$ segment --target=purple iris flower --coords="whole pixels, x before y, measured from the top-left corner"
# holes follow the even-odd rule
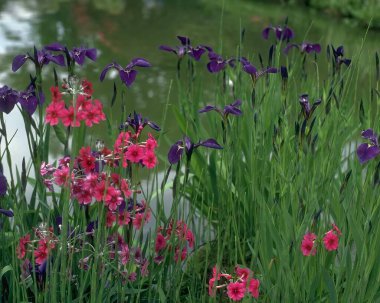
[[[334,55],[334,59],[336,66],[336,67],[338,70],[341,65],[342,64],[346,64],[344,65],[349,66],[352,60],[344,58],[344,48],[343,46],[339,46],[336,50],[332,45],[333,54]]]
[[[15,105],[18,101],[18,92],[12,89],[7,86],[4,86],[0,88],[0,111],[5,113],[8,114],[12,111]]]
[[[238,116],[242,114],[241,110],[238,108],[241,104],[242,103],[241,100],[237,100],[233,103],[225,106],[223,110],[220,109],[215,106],[208,105],[197,112],[202,113],[208,112],[213,110],[217,112],[221,115],[223,119],[226,119],[227,118],[229,114]]]
[[[165,45],[161,45],[158,49],[169,52],[172,52],[177,55],[179,59],[183,58],[187,53],[197,61],[199,61],[202,55],[206,52],[207,46],[205,46],[199,45],[195,47],[191,46],[191,43],[189,38],[184,36],[177,36],[181,43],[181,45],[174,48]]]
[[[236,66],[234,65],[235,59],[233,58],[225,59],[220,55],[216,53],[210,48],[208,55],[210,61],[209,62],[207,65],[207,68],[209,72],[213,73],[217,73],[225,69],[227,65],[230,65],[232,67]]]
[[[64,46],[59,43],[55,42],[46,46],[45,47],[46,50],[55,51],[60,51],[64,52],[69,55],[69,57],[72,61],[77,63],[78,65],[83,66],[86,57],[92,60],[92,61],[96,61],[97,57],[97,50],[94,48],[87,48],[82,46],[78,47],[74,47],[71,51],[68,51],[67,47]]]
[[[368,161],[374,158],[380,154],[380,148],[378,142],[378,138],[377,136],[371,128],[368,129],[363,131],[362,132],[361,134],[364,139],[366,139],[370,141],[370,143],[364,143],[358,146],[357,153],[360,163],[363,164]]]
[[[270,31],[273,30],[276,36],[277,40],[282,41],[288,41],[294,37],[294,35],[293,30],[287,27],[288,26],[282,27],[278,26],[274,27],[272,26],[268,26],[270,27],[266,27],[262,32],[262,37],[266,40],[268,40]]]
[[[119,128],[120,130],[125,129],[129,126],[135,131],[135,133],[141,132],[141,131],[144,127],[148,125],[151,128],[157,131],[161,130],[159,126],[153,122],[147,119],[142,117],[141,114],[137,114],[135,111],[133,117],[130,114],[127,119]]]
[[[38,51],[35,47],[34,50],[34,56],[32,56],[28,53],[15,56],[12,63],[12,71],[15,72],[29,59],[29,60],[33,61],[34,64],[40,68],[41,68],[45,65],[49,64],[51,62],[61,66],[65,66],[64,57],[62,54],[58,55],[53,55],[45,49],[39,50]]]
[[[243,57],[239,59],[242,64],[243,70],[250,75],[252,79],[254,82],[260,77],[266,74],[271,73],[276,73],[278,72],[277,68],[271,67],[261,70],[257,70],[246,58]]]
[[[300,96],[299,100],[300,104],[302,107],[302,111],[304,115],[305,119],[309,119],[313,113],[317,106],[321,104],[321,99],[317,99],[313,104],[314,105],[310,106],[308,94],[304,94]]]
[[[44,103],[45,97],[42,91],[39,93],[39,97],[37,97],[37,95],[35,83],[35,79],[32,79],[32,81],[25,91],[19,92],[18,99],[18,101],[25,110],[31,115],[35,112],[38,105],[42,105]]]
[[[100,81],[103,81],[107,73],[111,68],[115,68],[119,71],[119,75],[123,83],[128,87],[134,83],[137,73],[137,71],[133,68],[137,66],[138,67],[151,67],[151,64],[146,60],[142,58],[135,58],[124,68],[122,68],[118,63],[114,62],[109,64],[105,67],[101,73],[100,77]]]
[[[197,148],[201,146],[209,148],[218,149],[222,149],[222,147],[218,144],[216,140],[211,138],[203,141],[199,141],[199,142],[195,144],[186,136],[185,135],[184,140],[180,140],[173,144],[169,150],[168,155],[168,159],[171,165],[179,162],[182,157],[184,149],[188,160],[191,158],[193,151]]]
[[[0,196],[4,196],[6,194],[7,190],[7,180],[5,176],[3,174],[2,169],[1,167],[0,174]]]
[[[7,210],[0,208],[0,214],[2,214],[8,217],[13,217],[14,215],[13,211],[9,210]]]
[[[312,52],[318,53],[321,51],[321,47],[320,44],[316,43],[316,44],[305,42],[298,44],[290,44],[284,49],[284,53],[287,54],[291,48],[295,47],[299,49],[301,52],[302,53],[308,53],[308,54]]]

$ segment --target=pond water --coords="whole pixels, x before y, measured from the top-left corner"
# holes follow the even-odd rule
[[[80,45],[97,48],[99,56],[96,63],[88,60],[80,73],[94,83],[95,96],[109,107],[113,89],[113,78],[118,81],[115,74],[110,74],[103,83],[98,82],[99,75],[104,66],[114,60],[125,66],[132,58],[141,57],[148,59],[154,67],[140,71],[136,81],[130,89],[126,89],[126,100],[130,112],[136,111],[159,124],[167,101],[170,83],[176,76],[176,55],[158,50],[161,44],[174,46],[179,44],[175,35],[183,35],[191,37],[193,44],[205,44],[213,46],[227,56],[235,55],[241,30],[245,29],[244,55],[249,56],[259,53],[266,54],[270,43],[261,39],[261,29],[271,24],[275,25],[282,24],[287,16],[289,20],[289,26],[295,30],[297,43],[304,40],[321,43],[324,49],[329,42],[336,46],[343,44],[348,58],[359,51],[366,29],[353,27],[348,21],[335,19],[316,12],[298,8],[240,0],[228,1],[197,0],[192,1],[158,0],[129,1],[119,0],[84,0],[80,1],[58,0],[0,0],[0,85],[7,85],[17,90],[23,90],[28,83],[28,72],[32,72],[32,65],[23,66],[16,74],[11,71],[11,63],[14,56],[31,51],[34,45],[38,48],[56,41],[71,47]],[[19,162],[28,152],[20,114],[15,110],[5,118],[9,133],[18,132],[10,146],[18,156]],[[379,32],[369,31],[365,43],[365,55],[372,56],[376,50],[379,51],[380,39]],[[175,122],[171,116],[169,107],[169,114],[164,129],[171,142],[181,137]],[[91,135],[96,139],[105,139],[104,127],[93,127]],[[176,103],[176,94],[170,94],[169,104]],[[47,76],[52,75],[52,68],[50,64],[45,70]],[[164,142],[161,151],[166,152],[169,144]],[[52,149],[52,160],[60,152]],[[206,57],[201,60],[206,74]],[[65,70],[58,75],[65,78]],[[47,85],[44,93],[49,96]],[[205,104],[213,100],[204,100]],[[115,120],[115,128],[119,124]]]

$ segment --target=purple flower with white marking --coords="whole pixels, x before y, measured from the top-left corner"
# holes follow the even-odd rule
[[[313,113],[317,106],[321,104],[321,99],[318,99],[314,102],[312,106],[310,106],[308,94],[304,94],[300,96],[299,100],[300,104],[302,107],[302,111],[305,118],[305,119],[309,119]]]
[[[172,52],[177,55],[179,59],[183,58],[187,53],[197,61],[199,61],[202,55],[206,52],[207,46],[205,46],[199,45],[195,47],[191,46],[191,43],[189,38],[184,36],[177,36],[177,37],[181,43],[181,45],[174,48],[169,46],[163,45],[162,45],[158,48],[163,51]]]
[[[241,100],[237,100],[233,103],[225,106],[223,110],[216,107],[217,106],[208,105],[198,111],[199,113],[203,113],[211,111],[215,111],[218,112],[224,120],[226,120],[229,114],[238,116],[243,114],[242,113],[240,109],[238,108],[241,104]]]
[[[67,59],[70,59],[68,63],[68,65],[72,65],[75,61],[78,65],[83,66],[86,57],[93,61],[96,61],[97,57],[97,50],[94,48],[87,48],[83,46],[77,47],[73,47],[70,51],[64,46],[57,42],[45,46],[45,50],[65,52]]]
[[[158,125],[151,121],[147,119],[142,117],[141,114],[137,114],[135,111],[133,117],[130,114],[125,122],[120,126],[120,130],[126,129],[130,127],[137,133],[141,132],[144,127],[147,126],[157,131],[160,131],[160,127]]]
[[[61,66],[65,66],[64,57],[62,54],[58,55],[54,55],[47,51],[46,49],[38,50],[34,47],[34,54],[32,57],[29,53],[25,54],[21,54],[14,57],[12,64],[12,71],[15,72],[28,60],[30,60],[40,69],[45,65],[49,64],[51,62]]]
[[[37,106],[43,104],[45,99],[44,95],[42,91],[40,92],[38,98],[35,83],[35,79],[32,79],[32,81],[25,91],[19,92],[18,97],[18,101],[21,105],[23,109],[27,111],[29,115],[33,115],[33,114],[36,110]]]
[[[217,73],[225,69],[228,65],[232,67],[236,66],[234,65],[235,59],[233,58],[224,59],[222,56],[216,53],[210,48],[208,55],[210,61],[207,65],[207,67],[208,71],[212,73]]]
[[[308,53],[308,54],[313,52],[318,53],[320,53],[321,49],[321,48],[320,44],[316,43],[315,44],[307,42],[302,42],[304,43],[296,44],[291,44],[287,45],[283,52],[286,54],[288,54],[289,50],[294,47],[299,49],[301,53]]]
[[[137,70],[133,69],[136,67],[151,67],[151,64],[146,60],[142,58],[135,58],[124,68],[117,63],[115,62],[109,64],[105,67],[101,73],[100,77],[100,81],[103,81],[107,73],[110,69],[115,68],[119,73],[120,78],[124,84],[128,87],[132,85],[135,80],[137,74]]]
[[[342,64],[346,64],[344,65],[349,66],[351,62],[351,60],[346,58],[344,58],[344,47],[342,46],[340,46],[336,49],[331,45],[333,51],[334,61],[337,70],[338,69],[339,69],[341,65]]]
[[[254,83],[258,78],[259,78],[264,75],[270,73],[276,73],[278,72],[277,68],[273,67],[269,67],[261,70],[257,70],[256,67],[251,64],[246,58],[243,57],[239,59],[241,63],[244,71],[250,75]]]
[[[362,130],[361,136],[365,139],[369,140],[370,143],[364,143],[360,145],[357,149],[357,155],[361,164],[363,164],[379,155],[380,153],[380,148],[378,142],[378,138],[377,136],[371,128],[368,129],[363,131]]]
[[[288,41],[294,37],[294,35],[293,30],[286,26],[285,27],[275,26],[277,27],[270,26],[268,27],[266,27],[262,32],[262,37],[266,40],[268,40],[270,31],[274,31],[275,35],[277,40],[282,41]]]
[[[182,157],[184,150],[188,160],[188,162],[191,158],[192,154],[196,148],[200,147],[201,146],[214,149],[222,149],[222,146],[219,145],[216,140],[211,138],[203,141],[199,141],[199,142],[195,144],[186,136],[185,135],[184,140],[180,140],[173,144],[169,150],[168,155],[168,159],[171,165],[179,162]]]
[[[18,92],[12,89],[7,86],[4,86],[0,88],[0,111],[5,113],[8,114],[11,112],[18,101]]]

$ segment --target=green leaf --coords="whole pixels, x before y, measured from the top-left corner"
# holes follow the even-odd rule
[[[3,275],[10,271],[14,270],[13,269],[12,265],[8,265],[6,266],[1,270],[0,275],[0,280],[2,279]]]
[[[337,295],[335,287],[334,282],[327,271],[323,268],[322,267],[323,273],[323,278],[324,280],[329,293],[329,298],[330,298],[329,302],[332,303],[337,302]]]
[[[65,130],[63,126],[61,125],[56,125],[54,126],[53,126],[55,133],[59,141],[64,145],[66,144],[67,140],[67,138]]]

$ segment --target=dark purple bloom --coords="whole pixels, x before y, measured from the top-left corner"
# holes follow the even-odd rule
[[[238,108],[241,104],[241,100],[237,100],[233,103],[225,106],[223,110],[220,109],[215,106],[208,105],[197,112],[201,113],[208,112],[213,110],[217,112],[221,115],[223,119],[226,119],[230,113],[232,115],[237,115],[237,116],[242,114],[241,110]]]
[[[271,73],[276,73],[278,72],[277,68],[271,67],[266,68],[262,70],[257,70],[246,58],[242,57],[240,60],[240,61],[242,64],[243,70],[251,76],[253,81],[255,81],[260,77],[266,74]]]
[[[286,26],[282,28],[283,27],[278,26],[274,27],[273,26],[269,26],[262,31],[262,36],[266,41],[269,37],[269,33],[272,29],[274,31],[276,36],[277,40],[286,41],[288,41],[294,37],[294,34],[292,30]]]
[[[363,164],[368,161],[374,158],[380,154],[380,149],[379,147],[377,135],[376,135],[371,128],[361,132],[362,137],[370,141],[370,143],[364,143],[358,146],[357,153],[360,163]]]
[[[129,126],[135,131],[135,133],[141,132],[144,127],[148,125],[151,128],[157,131],[160,131],[160,127],[158,125],[151,121],[147,119],[142,117],[141,114],[137,114],[135,111],[132,118],[131,114],[130,114],[125,122],[120,126],[120,130],[125,129]]]
[[[0,214],[2,214],[8,217],[13,217],[14,215],[13,211],[9,210],[7,210],[0,208]]]
[[[301,52],[302,53],[308,53],[308,54],[312,52],[319,53],[321,50],[321,45],[316,43],[316,44],[305,42],[304,42],[300,44],[290,44],[284,49],[284,53],[287,54],[291,48],[295,47],[299,49]]]
[[[341,64],[346,64],[344,65],[349,66],[352,60],[344,58],[344,47],[342,46],[340,46],[336,49],[332,46],[333,53],[334,57],[335,65],[336,63],[336,68],[339,68]]]
[[[18,99],[18,101],[25,110],[31,115],[34,113],[38,105],[42,105],[43,104],[45,99],[44,95],[41,90],[40,94],[39,92],[39,97],[37,97],[37,94],[35,84],[35,79],[33,79],[31,83],[27,88],[25,91],[19,92]]]
[[[163,51],[172,52],[177,55],[180,59],[184,57],[187,53],[197,61],[199,61],[201,57],[208,47],[200,45],[193,47],[190,44],[190,40],[188,37],[182,36],[177,36],[181,43],[181,45],[174,48],[169,46],[163,45],[162,45],[158,48]]]
[[[221,56],[218,54],[217,54],[210,48],[208,55],[210,61],[209,62],[207,65],[207,69],[212,73],[217,73],[225,69],[227,65],[230,65],[232,67],[234,67],[234,63],[235,59],[233,58],[225,59]]]
[[[82,46],[80,47],[75,47],[70,51],[68,51],[67,47],[64,46],[57,42],[56,42],[43,47],[47,50],[54,51],[59,51],[64,52],[69,55],[70,59],[72,60],[81,66],[83,65],[86,57],[92,60],[92,61],[96,61],[97,57],[97,50],[94,48],[86,48]]]
[[[317,106],[321,104],[321,99],[317,99],[313,104],[314,105],[310,106],[308,94],[304,94],[300,96],[299,101],[302,107],[302,111],[304,115],[305,118],[308,119],[310,118]]]
[[[5,176],[3,174],[1,170],[0,175],[0,196],[4,196],[6,194],[7,190],[7,180]]]
[[[168,155],[168,159],[170,163],[170,164],[174,164],[180,161],[182,157],[184,149],[188,159],[190,159],[192,154],[194,150],[195,149],[201,146],[209,148],[218,149],[222,149],[222,147],[218,144],[216,140],[211,138],[203,141],[199,141],[196,145],[186,136],[185,135],[184,140],[180,140],[173,144],[169,150]]]
[[[137,74],[137,71],[133,68],[137,66],[138,67],[151,67],[151,64],[146,60],[142,58],[135,58],[124,68],[121,67],[118,63],[114,62],[107,65],[103,70],[100,76],[100,81],[103,81],[107,73],[111,68],[115,68],[119,71],[119,75],[123,83],[128,87],[134,82]]]
[[[38,51],[35,47],[34,52],[34,56],[31,56],[29,53],[25,54],[18,55],[13,59],[12,66],[12,71],[15,72],[29,59],[29,60],[33,61],[34,64],[39,66],[39,68],[41,68],[45,65],[50,64],[48,63],[52,62],[58,65],[65,66],[64,57],[63,55],[53,55],[45,49],[39,50]]]
[[[0,88],[0,111],[9,114],[13,109],[18,100],[18,92],[6,86],[4,86]]]

